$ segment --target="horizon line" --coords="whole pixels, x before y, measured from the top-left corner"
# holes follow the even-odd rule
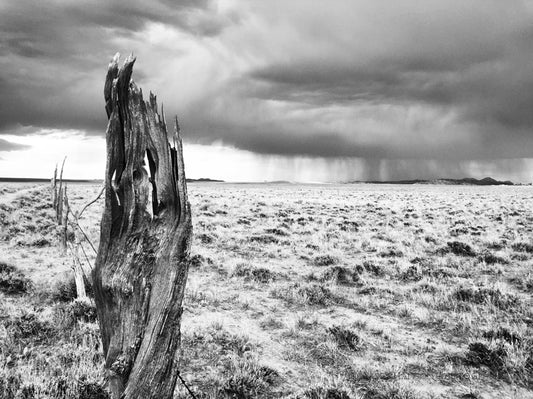
[[[479,183],[485,180],[490,180],[494,182],[490,184],[477,184],[481,185],[532,185],[532,182],[514,182],[510,180],[501,181],[488,176],[483,178],[466,177],[456,178],[403,179],[387,180],[359,180],[337,181],[321,182],[323,181],[300,181],[278,180],[250,181],[230,181],[219,179],[215,179],[203,177],[199,178],[187,178],[187,182],[193,183],[196,182],[228,183],[237,184],[270,184],[274,183],[279,184],[363,184],[398,184],[405,185],[421,183],[421,184],[428,183],[448,182],[460,184],[468,181]],[[0,182],[7,183],[37,182],[42,183],[51,182],[52,178],[28,177],[4,177],[0,176]],[[64,178],[63,181],[67,183],[103,183],[105,179],[99,178],[88,179],[68,178]]]

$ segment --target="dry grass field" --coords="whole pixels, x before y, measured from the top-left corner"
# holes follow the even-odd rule
[[[183,317],[181,374],[199,398],[388,399],[448,398],[533,398],[533,211],[533,187],[323,185],[251,185],[247,184],[189,184],[195,234]],[[101,350],[93,305],[76,301],[72,272],[73,257],[61,252],[48,186],[5,184],[0,188],[0,398],[58,398],[105,399]],[[99,186],[69,185],[69,197],[73,209],[79,209],[98,194]],[[80,223],[95,245],[98,241],[101,200],[83,214]],[[175,398],[188,398],[186,391],[179,385]],[[86,257],[93,262],[95,253],[85,244]]]

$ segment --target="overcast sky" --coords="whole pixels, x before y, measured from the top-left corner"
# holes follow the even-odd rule
[[[176,112],[182,124],[187,174],[191,177],[209,177],[230,180],[274,180],[335,181],[355,179],[388,179],[471,176],[505,178],[520,181],[533,181],[533,84],[533,1],[527,0],[219,0],[155,1],[69,0],[0,0],[0,175],[48,177],[56,163],[66,154],[68,177],[103,178],[106,119],[102,90],[108,62],[118,50],[124,57],[131,51],[137,56],[133,77],[146,94],[151,89],[164,104],[168,119]]]

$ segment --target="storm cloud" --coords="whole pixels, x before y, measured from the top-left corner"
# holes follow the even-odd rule
[[[185,1],[177,8],[169,1],[153,2],[148,7],[144,1],[65,1],[59,0],[42,3],[37,7],[33,1],[23,0],[11,1],[0,1],[0,60],[2,67],[0,74],[0,128],[11,127],[15,124],[39,126],[53,128],[84,128],[101,132],[105,121],[102,105],[102,82],[107,62],[118,49],[124,49],[129,52],[138,50],[139,46],[149,47],[151,43],[144,43],[142,34],[148,25],[160,24],[169,26],[199,37],[207,37],[218,34],[231,20],[231,15],[222,16],[213,9],[214,3],[206,1]],[[142,82],[143,71],[139,68],[136,75]],[[144,63],[145,69],[151,70],[148,58]],[[168,54],[168,58],[179,56],[177,52]]]
[[[317,2],[304,1],[214,0],[175,2],[162,0],[152,2],[91,0],[87,1],[57,0],[38,4],[25,0],[0,0],[0,134],[28,134],[28,127],[84,130],[87,135],[104,135],[106,124],[101,89],[108,61],[116,51],[133,52],[138,58],[133,78],[146,90],[156,91],[168,114],[180,115],[186,141],[200,144],[220,143],[261,154],[339,159],[356,157],[387,165],[393,176],[416,177],[417,171],[403,167],[403,160],[426,171],[428,165],[453,165],[455,161],[494,161],[495,166],[507,159],[530,158],[533,150],[533,4],[531,0],[407,0],[400,2],[373,0]],[[463,171],[451,169],[455,176]]]
[[[10,142],[10,141],[0,138],[0,151],[14,151],[23,149],[28,148],[28,146],[22,144]]]

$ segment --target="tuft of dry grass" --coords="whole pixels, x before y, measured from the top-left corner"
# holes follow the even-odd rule
[[[309,305],[326,306],[330,305],[339,300],[328,287],[323,284],[312,283],[308,284],[303,284],[296,283],[278,287],[270,292],[273,297],[285,300],[289,304]]]
[[[280,278],[279,274],[275,273],[268,269],[261,267],[256,267],[243,263],[239,263],[235,268],[232,274],[233,276],[242,277],[246,280],[251,280],[256,282],[265,284]]]
[[[0,292],[9,295],[23,294],[28,292],[32,286],[31,281],[19,270],[15,266],[5,262],[0,261]]]

